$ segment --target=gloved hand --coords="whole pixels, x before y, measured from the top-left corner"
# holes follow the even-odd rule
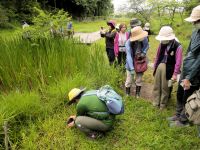
[[[141,53],[141,57],[143,58],[147,55],[145,53]]]
[[[132,75],[134,75],[134,70],[131,70],[130,73]]]

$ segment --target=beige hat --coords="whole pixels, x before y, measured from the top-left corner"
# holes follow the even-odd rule
[[[136,41],[143,38],[148,36],[148,32],[142,30],[141,26],[136,26],[138,27],[133,27],[135,28],[131,29],[131,32],[130,41]]]
[[[190,16],[191,17],[186,18],[185,21],[192,22],[194,22],[200,20],[200,5],[196,6],[198,7],[193,8],[192,12]]]
[[[175,39],[176,38],[172,28],[169,26],[163,26],[160,30],[159,34],[160,35],[156,36],[156,40],[162,41],[166,41]]]

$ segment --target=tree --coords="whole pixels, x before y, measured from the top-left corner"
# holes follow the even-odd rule
[[[151,7],[154,11],[158,17],[160,22],[160,26],[164,25],[163,24],[163,19],[168,20],[168,24],[173,25],[174,21],[175,13],[180,13],[182,19],[183,21],[183,19],[182,15],[184,10],[184,6],[182,2],[175,0],[148,0],[147,2]],[[166,16],[166,18],[163,17]]]
[[[184,7],[182,6],[184,6],[182,2],[175,0],[169,0],[171,1],[167,1],[165,7],[165,9],[167,9],[170,16],[170,25],[173,25],[175,14],[177,12],[179,12],[180,13],[182,22],[183,22],[183,18],[182,15],[184,11]]]
[[[53,13],[46,12],[36,7],[34,7],[34,9],[37,14],[38,15],[33,18],[33,23],[34,25],[29,27],[24,30],[24,35],[29,38],[33,39],[44,38],[49,36],[50,30],[52,28],[53,28],[57,31],[67,24],[71,19],[71,17],[69,17],[69,14],[63,10],[60,10],[53,14]],[[27,35],[28,32],[28,37]]]
[[[190,14],[193,8],[200,4],[200,0],[183,0],[183,3],[186,11]]]
[[[51,12],[56,12],[60,9],[62,9],[66,11],[73,17],[79,17],[98,16],[102,16],[107,15],[113,12],[113,6],[111,2],[111,0],[58,0],[30,0],[1,0],[1,4],[2,8],[1,10],[1,14],[7,12],[8,21],[11,22],[12,20],[25,21],[29,23],[32,23],[33,17],[36,16],[34,9],[34,7],[40,8]]]
[[[146,22],[149,22],[150,20],[151,15],[152,11],[153,11],[151,6],[147,3],[146,4],[146,0],[129,0],[129,5],[125,5],[122,7],[120,9],[125,12],[126,11],[131,12],[135,15],[139,15],[140,19]]]
[[[8,15],[6,10],[4,10],[6,9],[2,7],[4,6],[0,5],[0,26],[1,26],[7,22],[8,22]]]

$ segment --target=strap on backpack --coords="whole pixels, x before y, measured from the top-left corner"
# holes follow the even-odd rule
[[[97,91],[99,90],[91,90],[89,91],[88,91],[84,94],[82,95],[85,96],[97,95]]]

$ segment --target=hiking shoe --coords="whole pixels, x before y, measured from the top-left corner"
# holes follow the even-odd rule
[[[176,120],[178,121],[171,122],[169,126],[172,127],[188,127],[189,125],[189,123],[184,123],[180,121]]]
[[[179,119],[179,117],[175,115],[171,117],[168,117],[167,120],[169,121],[178,121]]]

